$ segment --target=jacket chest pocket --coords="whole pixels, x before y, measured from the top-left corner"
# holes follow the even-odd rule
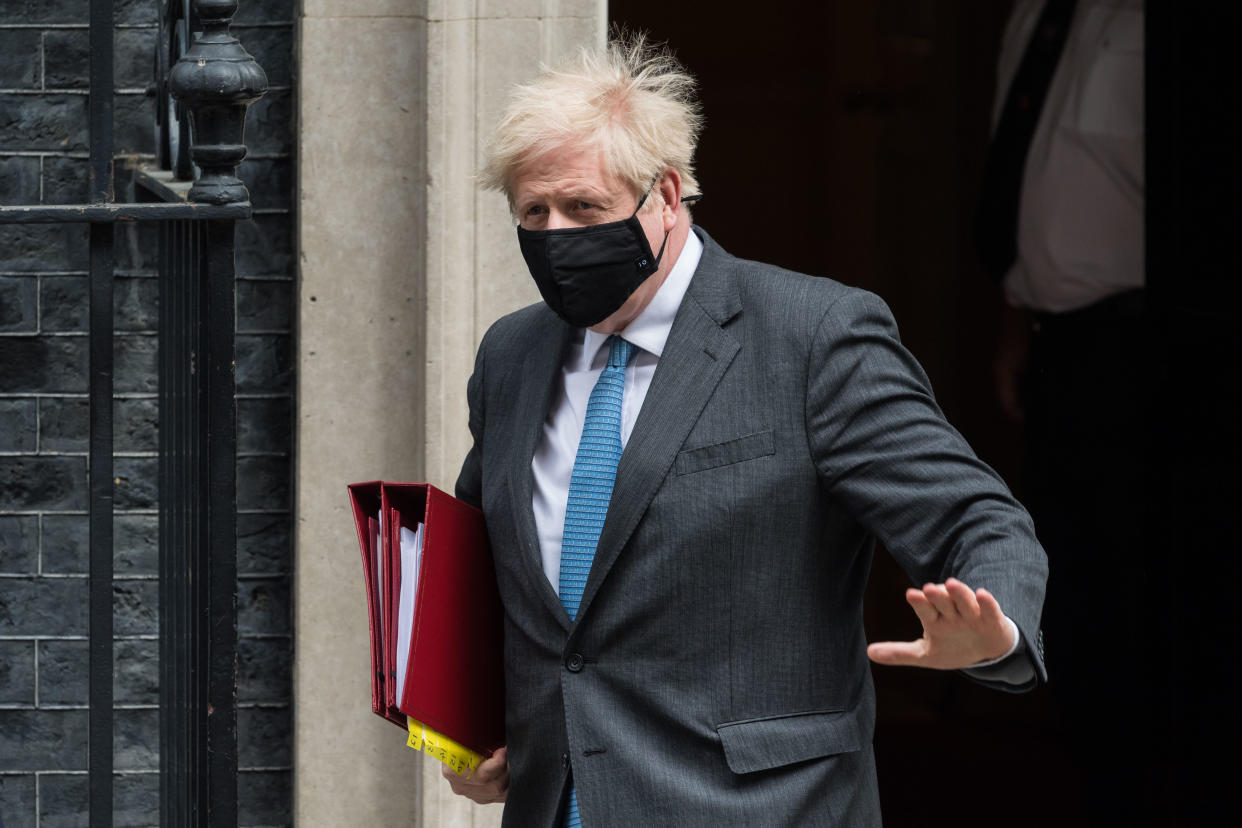
[[[678,476],[720,467],[775,454],[774,432],[769,429],[722,442],[681,451],[675,461],[674,472]]]

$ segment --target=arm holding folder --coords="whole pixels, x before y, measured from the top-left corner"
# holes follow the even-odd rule
[[[485,525],[480,511],[426,483],[394,483],[375,481],[348,486],[362,554],[370,633],[372,712],[409,731],[408,745],[430,754],[458,772],[475,769],[504,745],[504,690],[502,655],[502,613]]]

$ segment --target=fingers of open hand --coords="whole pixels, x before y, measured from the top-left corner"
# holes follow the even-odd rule
[[[868,645],[868,658],[877,663],[894,666],[908,666],[921,664],[926,656],[926,642],[924,638],[917,641],[905,642],[879,642]]]
[[[1004,614],[995,598],[985,589],[980,588],[977,593],[977,599],[980,610],[981,619],[986,623],[990,625],[1005,625]]]
[[[908,603],[919,618],[925,629],[936,622],[939,618],[940,614],[922,590],[912,589],[907,589],[906,598]]]
[[[950,577],[944,584],[927,583],[921,590],[910,590],[907,594],[907,599],[923,623],[926,631],[935,626],[950,627],[977,626],[981,623],[994,623],[1002,617],[999,607],[986,590],[980,590],[978,594],[963,582]]]
[[[481,762],[475,770],[459,774],[447,766],[442,766],[442,774],[449,784],[454,793],[466,797],[479,804],[503,802],[506,796],[509,783],[509,774],[506,749],[501,747],[493,756]]]
[[[928,583],[924,585],[922,591],[931,605],[944,620],[953,620],[960,614],[950,593],[945,584]]]
[[[1005,649],[1004,642],[1009,639],[1004,615],[994,598],[985,589],[976,591],[957,579],[950,578],[943,584],[927,583],[920,589],[907,589],[906,599],[919,618],[923,628],[923,638],[912,642],[878,642],[868,647],[868,655],[872,660],[882,664],[923,666],[938,669],[956,669],[993,657]]]
[[[974,622],[979,620],[981,614],[980,607],[975,594],[967,585],[956,579],[950,578],[944,585],[947,593],[950,597],[959,616],[969,622]]]

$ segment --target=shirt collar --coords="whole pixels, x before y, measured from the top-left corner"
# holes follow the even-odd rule
[[[645,351],[660,357],[670,332],[674,319],[701,258],[704,246],[696,234],[691,230],[676,262],[649,305],[619,334],[626,340]],[[584,347],[582,352],[583,368],[589,367],[609,335],[585,329]]]

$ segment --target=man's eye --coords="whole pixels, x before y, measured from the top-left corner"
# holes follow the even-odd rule
[[[535,205],[528,208],[527,209],[525,214],[529,216],[539,215],[543,214],[545,208],[540,205]]]
[[[577,209],[582,210],[588,210],[593,209],[595,205],[585,201],[578,201],[576,204]]]

